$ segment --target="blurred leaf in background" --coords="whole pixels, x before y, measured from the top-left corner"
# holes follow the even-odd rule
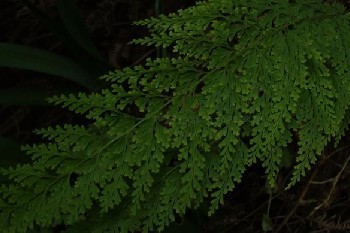
[[[99,86],[98,82],[96,77],[91,75],[88,71],[72,60],[68,58],[46,51],[26,46],[6,43],[0,43],[0,66],[13,68],[24,69],[35,71],[58,76],[68,79],[80,85],[89,89],[94,89]]]
[[[77,89],[72,89],[70,85],[65,86],[61,84],[54,86],[54,94],[60,94],[75,93],[79,91],[96,91],[102,88],[102,84],[98,77],[108,71],[111,67],[108,63],[103,61],[85,26],[75,2],[70,0],[59,0],[55,1],[55,5],[60,16],[60,20],[56,20],[50,17],[29,0],[20,0],[40,21],[49,30],[55,34],[69,52],[69,57],[57,54],[46,50],[35,48],[30,46],[11,43],[0,43],[0,67],[29,70],[46,74],[48,79],[55,76],[68,80],[77,84]],[[7,106],[46,106],[50,105],[45,99],[52,95],[52,90],[44,86],[37,87],[34,85],[26,86],[20,85],[8,88],[0,88],[0,105]],[[20,144],[8,138],[0,136],[0,166],[13,166],[19,163],[30,162],[29,158],[25,156],[20,149]],[[15,80],[22,77],[5,77]],[[0,181],[5,182],[1,176]],[[25,78],[31,79],[31,76]]]

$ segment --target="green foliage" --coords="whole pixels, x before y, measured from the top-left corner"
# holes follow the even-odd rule
[[[67,232],[96,232],[161,231],[174,220],[176,215],[183,216],[187,209],[199,207],[209,199],[211,205],[208,213],[212,215],[222,202],[226,193],[232,190],[241,179],[247,167],[259,161],[266,170],[267,182],[273,186],[287,146],[293,139],[292,134],[297,135],[299,150],[289,187],[298,183],[332,139],[336,142],[348,127],[349,122],[350,86],[350,50],[350,16],[342,5],[334,3],[322,3],[318,0],[288,1],[261,0],[257,1],[235,0],[208,0],[175,14],[144,20],[136,24],[150,27],[152,34],[149,38],[135,40],[134,43],[170,47],[176,56],[169,58],[149,59],[144,67],[139,66],[109,73],[102,78],[111,82],[111,87],[98,94],[54,97],[50,100],[80,114],[84,114],[94,122],[88,127],[68,125],[35,131],[50,142],[23,147],[33,159],[33,163],[2,170],[13,182],[2,186],[0,225],[4,232],[25,232],[29,229],[43,228],[60,224],[68,225]]]
[[[31,70],[48,74],[62,77],[77,83],[82,86],[88,88],[93,89],[99,85],[98,81],[90,75],[88,70],[84,68],[71,59],[55,54],[44,50],[32,48],[28,46],[19,45],[7,43],[0,43],[0,67],[6,67],[15,68]]]
[[[104,62],[92,41],[79,14],[79,11],[74,1],[64,0],[59,0],[55,1],[62,23],[48,16],[28,0],[21,0],[21,1],[51,32],[55,33],[69,50],[73,56],[73,59],[44,50],[22,45],[7,43],[0,43],[0,67],[5,67],[35,71],[67,79],[89,90],[100,90],[103,84],[96,78],[111,68],[108,64]],[[48,91],[36,88],[16,88],[0,89],[0,105],[47,105],[46,99],[49,95]],[[59,93],[66,93],[70,89],[67,87],[56,88]]]

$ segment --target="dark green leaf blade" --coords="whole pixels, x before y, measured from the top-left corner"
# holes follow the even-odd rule
[[[67,58],[44,50],[33,48],[26,46],[7,43],[0,43],[0,67],[7,67],[14,68],[31,70],[58,76],[63,77],[90,89],[94,89],[99,86],[100,86],[97,82],[96,77],[92,77],[88,71],[84,69],[73,61]]]

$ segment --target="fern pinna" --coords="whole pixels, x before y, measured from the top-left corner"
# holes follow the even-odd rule
[[[213,213],[223,201],[224,195],[240,182],[245,169],[258,161],[265,168],[269,184],[273,187],[285,147],[292,141],[292,134],[297,134],[299,149],[290,185],[297,183],[331,141],[337,142],[348,128],[350,96],[350,15],[342,4],[323,2],[319,0],[208,0],[174,14],[145,20],[137,23],[148,27],[152,33],[150,37],[134,40],[134,43],[167,47],[173,51],[172,58],[149,59],[145,65],[112,72],[101,78],[111,82],[111,87],[99,93],[54,97],[50,101],[82,114],[94,122],[88,127],[67,125],[35,131],[50,142],[41,144],[23,147],[32,158],[34,163],[1,170],[11,180],[11,184],[1,186],[0,213],[0,228],[3,233],[28,232],[61,224],[68,226],[66,232],[95,232],[161,231],[175,219],[175,215],[183,215],[187,209],[200,207],[207,199],[211,203],[209,214]]]

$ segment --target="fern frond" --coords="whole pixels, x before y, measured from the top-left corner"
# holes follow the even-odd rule
[[[173,15],[140,21],[137,25],[147,25],[153,33],[149,38],[139,39],[135,43],[170,47],[174,53],[174,58],[148,59],[145,65],[112,72],[102,77],[111,83],[111,88],[97,93],[53,97],[50,101],[85,116],[93,122],[87,127],[67,125],[35,131],[50,142],[22,148],[33,158],[34,163],[1,170],[11,181],[10,185],[2,185],[0,203],[0,228],[9,233],[20,232],[63,224],[67,225],[67,232],[95,232],[161,231],[175,220],[175,215],[183,216],[189,208],[197,208],[208,200],[211,204],[208,214],[213,214],[224,201],[224,196],[241,181],[245,170],[254,163],[261,163],[265,170],[268,183],[274,187],[284,151],[293,140],[298,140],[298,152],[292,178],[289,187],[297,183],[313,165],[326,146],[334,139],[336,143],[349,127],[350,83],[350,15],[340,3],[323,3],[317,0],[290,1],[258,0],[207,0]],[[293,139],[292,134],[297,134],[297,139]]]

